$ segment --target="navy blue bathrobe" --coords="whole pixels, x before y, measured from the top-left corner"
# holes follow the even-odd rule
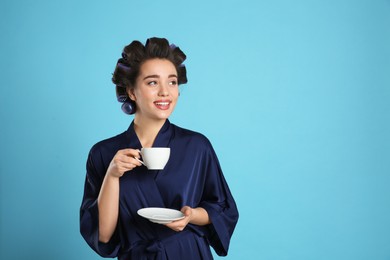
[[[107,169],[112,159],[118,150],[127,148],[138,149],[143,148],[134,130],[134,123],[123,133],[95,144],[90,151],[87,162],[87,169],[84,194],[80,211],[80,230],[82,235],[91,248],[103,257],[117,257],[121,260],[164,259],[178,260],[183,259],[213,259],[210,249],[212,246],[216,253],[222,256],[227,254],[230,240],[238,219],[238,211],[234,200],[222,172],[216,155],[209,140],[204,136],[198,133],[178,127],[166,120],[155,140],[153,147],[171,147],[171,154],[168,162],[163,170],[148,170],[145,166],[137,167],[123,175],[120,180],[119,219],[114,235],[108,243],[98,242],[98,213],[97,198]],[[207,211],[211,221],[210,225],[200,226],[190,224],[181,232],[176,232],[163,225],[154,223],[137,215],[137,210],[147,207],[162,207],[180,210],[185,205],[195,208],[202,207]]]

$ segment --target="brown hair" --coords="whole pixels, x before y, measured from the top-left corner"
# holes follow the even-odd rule
[[[140,72],[140,67],[145,61],[156,58],[170,60],[175,67],[178,75],[178,85],[187,83],[186,69],[183,63],[187,56],[178,47],[173,44],[169,44],[168,40],[164,38],[158,38],[154,37],[147,40],[145,45],[138,41],[134,41],[124,47],[122,54],[122,58],[118,59],[115,70],[113,74],[112,80],[116,87],[116,93],[118,101],[123,103],[127,103],[133,106],[133,112],[129,113],[124,110],[122,105],[122,109],[126,113],[130,114],[135,113],[135,104],[130,99],[127,94],[127,89],[134,88],[136,80]]]

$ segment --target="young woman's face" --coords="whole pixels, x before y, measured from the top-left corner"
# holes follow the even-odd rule
[[[131,99],[136,102],[136,116],[145,117],[149,119],[164,120],[170,116],[174,109],[179,95],[177,71],[174,65],[169,60],[163,59],[151,59],[142,64],[141,66],[139,75],[137,79],[135,88],[129,91],[128,93]]]

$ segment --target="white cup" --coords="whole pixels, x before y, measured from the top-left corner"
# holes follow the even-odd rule
[[[170,154],[170,148],[166,147],[152,147],[148,148],[142,148],[141,151],[142,160],[138,160],[143,164],[150,170],[160,170],[164,169],[165,166],[168,161]]]

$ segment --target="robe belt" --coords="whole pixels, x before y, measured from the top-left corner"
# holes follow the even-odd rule
[[[204,236],[198,229],[192,228],[188,225],[188,229],[171,235],[167,237],[160,239],[144,240],[140,240],[135,242],[131,244],[130,249],[126,254],[124,251],[118,259],[130,259],[130,257],[135,251],[142,252],[149,257],[154,256],[158,259],[165,259],[165,254],[161,254],[165,251],[165,244],[170,241],[174,240],[179,239],[183,236],[194,234],[200,236]]]
[[[166,243],[172,240],[178,239],[182,236],[189,235],[187,234],[192,232],[188,230],[187,230],[182,231],[162,239],[155,239],[144,241],[139,241],[135,242],[135,247],[139,246],[144,247],[146,252],[153,253],[159,253],[165,250],[164,243]]]

